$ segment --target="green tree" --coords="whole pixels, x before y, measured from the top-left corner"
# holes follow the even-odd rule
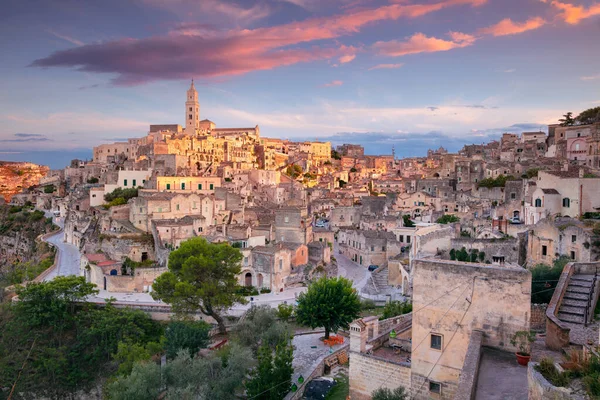
[[[34,327],[48,326],[61,327],[68,325],[72,320],[75,313],[76,306],[83,304],[87,296],[98,293],[94,284],[86,282],[84,277],[78,277],[72,276],[58,276],[51,281],[38,283],[30,283],[26,286],[17,288],[16,293],[19,297],[16,307],[17,314],[23,318],[29,326]]]
[[[386,303],[384,307],[383,313],[380,319],[386,319],[412,312],[412,303],[406,301],[402,302],[398,301],[391,301]]]
[[[90,184],[94,184],[99,182],[99,179],[96,177],[89,177],[91,178],[87,179],[87,183]]]
[[[203,237],[196,237],[183,242],[180,248],[170,253],[168,266],[169,270],[158,277],[153,285],[152,298],[171,304],[174,310],[180,314],[194,313],[198,310],[216,320],[221,334],[226,331],[221,311],[229,308],[237,303],[246,303],[245,297],[237,293],[239,287],[237,277],[241,270],[240,264],[242,255],[240,251],[225,243],[208,243]]]
[[[118,198],[123,198],[125,201],[125,203],[130,199],[138,196],[138,188],[118,188],[105,195],[104,198],[106,202],[110,202]]]
[[[247,394],[249,398],[260,400],[282,400],[289,391],[291,384],[291,378],[293,371],[292,363],[293,359],[293,348],[289,343],[283,342],[277,346],[274,359],[273,358],[272,349],[266,344],[260,347],[258,353],[258,367],[252,372],[250,380],[246,384]]]
[[[341,160],[342,156],[341,155],[338,151],[334,150],[332,150],[331,153],[331,158],[335,159],[336,160]]]
[[[577,123],[582,125],[591,124],[595,123],[600,122],[600,106],[588,109],[580,113],[575,119]]]
[[[294,179],[301,175],[303,171],[301,166],[294,164],[290,164],[286,169],[286,175]]]
[[[48,193],[53,193],[56,189],[54,185],[47,185],[45,186],[44,187],[44,193],[50,194]]]
[[[277,308],[277,317],[284,322],[289,322],[287,321],[291,318],[294,311],[294,307],[295,306],[282,303],[280,303]]]
[[[566,127],[564,126],[571,126],[575,124],[575,119],[573,118],[573,114],[572,112],[568,112],[562,116],[564,117],[560,119],[559,118],[560,126]]]
[[[233,333],[233,339],[241,345],[250,348],[255,354],[261,345],[268,345],[273,351],[279,343],[288,341],[292,336],[292,332],[290,327],[286,322],[278,321],[277,312],[271,307],[267,305],[255,306],[248,311],[245,318],[235,326]]]
[[[342,277],[332,278],[323,277],[309,285],[307,292],[300,294],[296,311],[296,321],[303,325],[309,326],[313,329],[317,327],[324,327],[325,331],[325,339],[329,338],[330,332],[335,332],[341,328],[348,329],[351,322],[359,317],[360,307],[361,306],[359,297],[356,291],[352,286],[352,282]]]
[[[167,327],[165,331],[165,349],[168,357],[173,358],[177,355],[180,350],[187,350],[192,357],[202,348],[206,348],[209,343],[209,333],[211,326],[207,323],[203,321],[172,321]]]
[[[403,387],[398,387],[392,390],[387,388],[380,388],[376,390],[372,393],[372,400],[407,400],[407,395]]]
[[[131,374],[134,364],[137,362],[150,360],[151,355],[144,345],[134,343],[118,342],[117,352],[113,356],[114,360],[118,362],[119,365],[117,374],[124,376]]]
[[[110,383],[106,386],[106,396],[112,400],[141,400],[154,399],[158,398],[162,385],[160,366],[153,362],[138,362],[133,365],[131,374],[127,376],[118,378],[114,382]]]
[[[446,214],[436,220],[436,223],[442,224],[446,224],[458,222],[460,221],[460,218],[454,215],[448,214]]]
[[[415,226],[414,222],[410,219],[410,215],[406,214],[402,216],[404,225],[404,227],[413,227]]]
[[[529,180],[530,179],[534,177],[537,177],[540,170],[540,168],[531,168],[526,171],[526,176]]]
[[[550,302],[559,279],[566,264],[571,261],[568,257],[562,256],[554,260],[553,265],[549,266],[544,264],[538,264],[531,268],[530,270],[532,274],[531,302],[535,304],[546,304]]]

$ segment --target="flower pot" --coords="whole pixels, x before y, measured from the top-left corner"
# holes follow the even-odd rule
[[[518,364],[523,366],[527,366],[531,358],[531,356],[529,355],[525,355],[518,353],[516,353],[517,360]]]

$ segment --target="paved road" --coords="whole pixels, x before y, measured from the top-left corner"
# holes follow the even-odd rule
[[[334,252],[333,256],[336,258],[338,265],[338,276],[344,277],[353,281],[353,287],[360,291],[367,283],[371,275],[367,268],[352,261],[350,259],[339,252],[339,246],[336,241],[334,244]]]
[[[54,217],[53,219],[55,224],[62,228],[57,233],[49,237],[46,241],[57,247],[58,251],[58,262],[57,266],[45,279],[46,281],[51,280],[56,276],[79,275],[81,256],[79,249],[75,246],[64,242],[64,233],[62,229],[64,225],[63,219]],[[46,216],[52,216],[47,211]]]

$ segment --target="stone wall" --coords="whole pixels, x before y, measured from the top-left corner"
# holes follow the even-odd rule
[[[455,400],[471,400],[474,396],[477,383],[481,353],[481,346],[483,337],[483,333],[480,331],[473,331],[471,337],[465,358],[465,361],[461,373],[456,394],[455,395]]]
[[[372,392],[380,387],[394,389],[401,386],[409,389],[411,380],[411,369],[410,364],[404,363],[398,363],[362,353],[354,352],[350,352],[350,375],[352,378],[350,381],[350,395],[353,400],[370,400]]]
[[[546,327],[546,310],[549,304],[531,304],[531,310],[530,329],[538,331],[545,331]]]
[[[467,251],[474,249],[485,252],[485,261],[492,261],[492,256],[499,255],[505,256],[505,262],[517,264],[519,260],[519,246],[518,239],[486,239],[464,238],[455,238],[451,240],[451,247],[459,251],[463,247],[465,247]]]
[[[531,361],[528,365],[527,377],[528,375],[528,400],[570,400],[574,398],[568,389],[554,386],[543,377],[539,372],[535,370],[535,366],[540,365]]]

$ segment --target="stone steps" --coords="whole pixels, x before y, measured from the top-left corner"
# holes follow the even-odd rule
[[[590,292],[590,288],[588,287],[575,286],[570,284],[569,284],[567,288],[566,292],[587,294]]]
[[[576,307],[564,305],[561,305],[559,312],[560,313],[579,315],[584,316],[586,307]]]
[[[562,301],[561,306],[585,307],[587,307],[587,299],[572,299],[568,298],[565,296]]]
[[[584,323],[584,317],[582,316],[560,313],[559,311],[558,316],[558,317],[561,321],[565,322],[569,322],[573,323],[582,324]]]
[[[587,294],[577,293],[572,293],[566,292],[564,296],[564,299],[577,300],[586,301],[587,303],[588,296]]]

